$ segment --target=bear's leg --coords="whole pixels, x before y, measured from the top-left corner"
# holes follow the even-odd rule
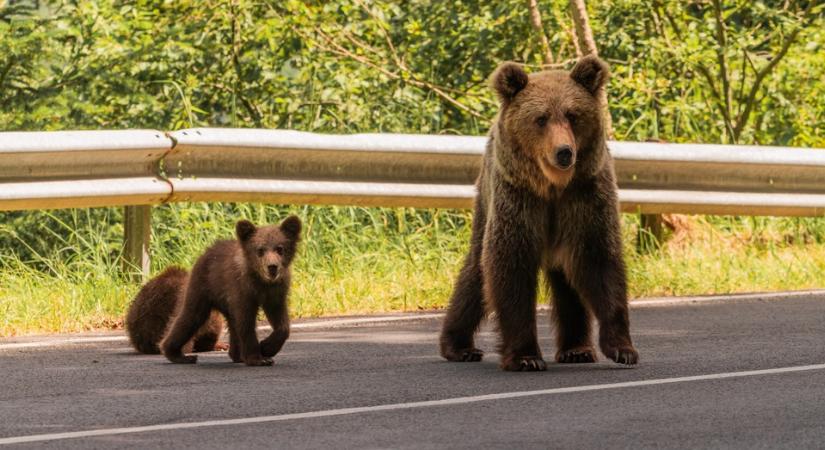
[[[579,295],[588,302],[599,323],[599,345],[605,356],[620,364],[633,365],[638,364],[638,354],[633,346],[629,331],[629,320],[626,279],[623,262],[619,253],[584,251],[577,262],[575,275],[569,277]],[[598,248],[594,243],[592,248]]]
[[[561,271],[555,270],[547,270],[547,278],[552,290],[553,305],[552,310],[552,317],[556,330],[557,350],[555,358],[558,363],[590,363],[596,361],[596,353],[591,341],[591,315],[582,303],[578,295],[570,285]]]
[[[253,299],[244,299],[236,298],[229,301],[231,312],[229,321],[236,338],[236,342],[239,343],[239,352],[245,364],[249,366],[265,366],[272,365],[272,359],[262,357],[259,342],[257,338],[256,329],[257,302]],[[230,343],[230,357],[232,350],[232,343]]]
[[[231,324],[234,322],[228,320],[229,326],[229,345],[228,352],[229,356],[234,363],[239,363],[243,362],[243,358],[241,356],[240,347],[240,343],[236,333],[233,328]]]
[[[511,223],[493,225],[487,232],[488,239],[485,243],[482,268],[483,272],[484,296],[496,312],[502,339],[500,348],[502,369],[512,371],[546,371],[546,364],[542,358],[537,339],[535,302],[536,298],[538,271],[537,241],[530,241],[527,228]]]
[[[288,313],[286,306],[286,296],[273,303],[263,305],[264,312],[273,330],[269,336],[260,342],[260,349],[263,357],[274,357],[282,348],[289,335],[290,327]]]
[[[197,356],[193,355],[184,355],[183,349],[189,342],[198,330],[205,324],[209,317],[211,309],[207,302],[202,300],[198,295],[187,294],[184,305],[180,312],[175,319],[167,335],[161,344],[162,351],[168,360],[174,363],[197,363]]]
[[[485,224],[485,217],[482,207],[477,203],[473,223],[471,247],[455,285],[454,290],[442,328],[440,339],[440,351],[442,356],[449,361],[464,362],[470,362],[481,361],[484,352],[474,346],[474,335],[484,315],[482,292],[482,276],[480,262]]]

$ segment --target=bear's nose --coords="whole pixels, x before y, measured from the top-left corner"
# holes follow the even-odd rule
[[[572,165],[573,159],[573,155],[572,148],[568,145],[562,145],[557,147],[555,156],[557,164],[560,168],[565,169]]]
[[[267,266],[267,271],[270,276],[273,277],[277,276],[279,270],[279,266],[276,264],[271,264]]]

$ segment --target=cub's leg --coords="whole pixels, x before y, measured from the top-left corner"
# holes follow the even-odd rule
[[[228,352],[229,356],[234,363],[239,363],[244,362],[241,354],[240,347],[240,343],[235,330],[232,325],[233,321],[228,319],[229,339],[229,347]]]
[[[260,347],[256,332],[256,325],[257,303],[252,299],[236,298],[230,300],[230,314],[228,318],[230,328],[234,334],[235,339],[235,343],[239,343],[239,354],[245,364],[249,366],[265,366],[272,365],[272,360],[262,356]],[[233,356],[233,342],[230,342],[230,356]]]
[[[440,338],[440,351],[442,356],[449,361],[466,362],[481,361],[484,352],[474,346],[474,335],[484,315],[482,292],[482,283],[481,256],[486,220],[482,205],[477,200],[472,229],[471,247],[455,285],[454,290],[443,325]]]
[[[288,313],[286,305],[286,295],[274,302],[263,306],[264,312],[273,330],[269,336],[260,342],[260,350],[263,357],[273,357],[281,350],[290,333],[290,326]]]
[[[556,361],[560,363],[590,363],[596,361],[596,353],[591,341],[591,316],[589,312],[584,306],[575,290],[570,286],[562,272],[557,270],[547,270],[547,276],[553,295],[552,319],[555,325],[557,346]]]
[[[194,355],[184,355],[183,348],[192,338],[199,329],[206,323],[210,316],[211,308],[207,301],[203,299],[189,288],[184,300],[184,304],[174,321],[167,335],[161,344],[162,351],[168,360],[174,363],[196,363],[198,357]]]

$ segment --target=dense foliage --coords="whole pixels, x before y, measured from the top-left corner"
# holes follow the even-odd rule
[[[105,1],[70,0],[33,2],[16,0],[0,9],[0,130],[152,127],[166,130],[195,125],[286,128],[343,132],[357,131],[483,133],[496,109],[484,80],[502,60],[517,60],[536,66],[541,62],[535,31],[530,28],[527,2],[520,0],[440,2],[421,0],[249,1],[245,0]],[[743,143],[825,146],[825,6],[813,1],[595,0],[587,2],[600,54],[612,63],[614,76],[609,95],[617,138],[716,142],[735,139]],[[551,47],[559,66],[568,65],[576,56],[565,0],[538,1]],[[777,63],[755,83],[760,71],[777,58]],[[748,108],[746,121],[737,122]]]

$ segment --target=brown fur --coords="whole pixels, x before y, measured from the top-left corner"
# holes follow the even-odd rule
[[[570,71],[545,71],[528,75],[516,63],[504,63],[492,76],[492,85],[502,105],[491,131],[477,188],[471,247],[456,284],[441,336],[441,355],[451,361],[480,361],[484,352],[474,347],[474,334],[487,308],[496,313],[501,337],[501,367],[506,370],[546,370],[538,344],[535,311],[539,269],[544,271],[553,294],[557,346],[556,361],[564,363],[596,361],[590,326],[593,315],[599,320],[601,352],[618,363],[637,364],[638,354],[631,343],[617,194],[612,159],[606,146],[602,113],[597,98],[609,75],[607,65],[596,57],[585,57]]]
[[[170,267],[144,285],[129,307],[125,321],[130,341],[137,351],[148,354],[160,354],[159,344],[166,332],[172,318],[179,312],[188,277],[187,271],[178,267]],[[226,348],[218,343],[223,327],[223,320],[219,313],[213,312],[207,322],[197,331],[195,335],[185,346],[186,351],[209,351]]]
[[[162,353],[171,361],[177,363],[195,363],[198,357],[184,354],[183,347],[209,317],[211,311],[216,310],[226,317],[230,335],[229,355],[234,362],[242,362],[251,366],[272,365],[271,357],[278,353],[289,336],[289,321],[287,301],[291,278],[290,265],[296,253],[301,231],[301,220],[295,216],[291,216],[278,226],[257,227],[244,219],[236,224],[237,240],[219,241],[209,248],[196,262],[191,272],[182,308],[161,345]],[[274,331],[266,338],[258,343],[256,332],[256,318],[259,306],[263,310]]]

